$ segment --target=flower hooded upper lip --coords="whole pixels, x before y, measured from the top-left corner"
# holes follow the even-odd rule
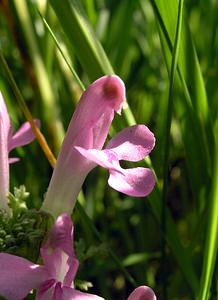
[[[14,135],[13,132],[6,105],[1,92],[0,93],[0,208],[4,209],[4,210],[8,211],[9,209],[7,205],[7,195],[9,191],[9,163],[13,163],[19,160],[19,158],[9,158],[9,152],[17,147],[26,145],[32,141],[35,137],[30,126],[26,121]],[[36,126],[39,127],[40,125],[40,121],[35,119]]]

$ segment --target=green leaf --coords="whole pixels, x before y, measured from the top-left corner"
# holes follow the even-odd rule
[[[84,69],[87,73],[91,81],[93,81],[104,74],[112,74],[114,73],[110,63],[101,45],[95,35],[93,29],[89,25],[85,17],[81,7],[78,3],[78,1],[71,1],[67,0],[63,2],[55,0],[49,0],[66,35],[69,39],[74,50]]]
[[[200,285],[200,289],[198,297],[199,300],[205,300],[210,299],[210,291],[213,273],[215,268],[215,264],[217,256],[218,246],[218,120],[214,127],[215,144],[214,155],[213,173],[211,187],[211,193],[209,199],[209,212],[208,225],[207,229],[205,246],[203,260],[203,267]],[[217,280],[217,278],[214,279]]]
[[[203,80],[196,52],[186,20],[184,20],[183,30],[181,34],[181,48],[178,59],[178,74],[185,98],[183,102],[179,97],[176,104],[176,111],[181,123],[184,142],[188,159],[188,167],[192,186],[195,197],[197,200],[202,194],[204,196],[206,183],[210,180],[209,176],[211,167],[211,153],[213,145],[213,136],[207,97]],[[160,36],[168,69],[171,58],[172,46],[172,42],[175,34],[176,22],[176,14],[178,10],[176,0],[169,0],[166,5],[161,1],[151,0],[160,28]],[[203,173],[201,177],[197,175]],[[195,139],[197,135],[199,139]],[[142,4],[145,2],[142,0]]]

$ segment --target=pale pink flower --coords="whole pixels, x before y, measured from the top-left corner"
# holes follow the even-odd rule
[[[121,79],[115,75],[104,76],[92,83],[83,94],[70,122],[53,174],[44,202],[41,209],[52,213],[55,217],[64,212],[70,213],[75,205],[77,196],[88,173],[98,164],[108,169],[110,174],[108,184],[116,190],[131,196],[142,197],[147,195],[152,191],[155,182],[153,172],[149,169],[140,167],[136,168],[124,169],[120,167],[119,160],[125,160],[135,162],[143,159],[153,149],[155,142],[155,138],[151,131],[144,125],[137,125],[127,128],[122,131],[111,140],[106,148],[102,150],[104,144],[115,112],[121,113],[122,106],[125,104],[125,86]]]
[[[9,163],[13,163],[19,160],[18,158],[9,158],[9,152],[17,147],[23,146],[31,142],[35,137],[30,126],[28,122],[25,122],[13,136],[13,132],[6,105],[2,95],[0,91],[0,208],[6,211],[10,211],[7,204],[7,195],[9,191]],[[35,120],[36,124],[39,128],[40,124],[39,120]]]
[[[73,225],[70,217],[66,214],[61,214],[56,221],[48,235],[46,240],[42,247],[40,252],[44,263],[44,265],[35,264],[24,258],[5,253],[0,253],[0,295],[4,297],[8,300],[22,300],[28,295],[31,290],[37,289],[36,300],[104,300],[103,298],[96,295],[86,293],[79,291],[74,288],[74,281],[79,265],[78,261],[75,254],[73,244]],[[153,290],[146,286],[140,286],[131,293],[127,300],[157,300]]]
[[[49,233],[46,241],[41,248],[41,256],[45,265],[37,265],[23,258],[5,253],[0,253],[0,295],[4,297],[8,300],[21,300],[25,298],[32,289],[37,289],[37,293],[36,300],[102,300],[104,299],[96,295],[81,292],[75,289],[73,283],[79,264],[74,252],[73,243],[73,225],[71,219],[66,213],[58,217],[53,227]]]

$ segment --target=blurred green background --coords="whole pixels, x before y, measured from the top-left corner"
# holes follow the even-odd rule
[[[218,41],[217,37],[218,1],[204,1],[188,0],[183,3],[181,33],[178,38],[179,49],[178,62],[172,94],[168,91],[173,79],[170,72],[180,1],[136,0],[85,0],[81,1],[35,0],[1,0],[0,5],[0,47],[18,86],[33,116],[41,119],[41,130],[53,152],[57,155],[72,114],[82,92],[81,88],[62,56],[42,18],[46,20],[64,53],[64,57],[73,68],[85,86],[103,74],[116,73],[125,81],[129,109],[123,112],[122,117],[116,116],[110,136],[134,122],[147,125],[156,136],[156,145],[150,156],[157,179],[155,190],[146,199],[138,199],[119,194],[107,185],[107,171],[97,168],[88,175],[83,188],[85,198],[80,202],[93,223],[94,229],[77,209],[73,213],[78,254],[81,264],[77,278],[93,282],[93,287],[89,290],[107,299],[127,299],[134,286],[112,258],[108,247],[114,252],[138,285],[148,285],[154,289],[158,299],[218,299],[217,261],[218,220],[218,157],[217,117],[218,109],[218,63],[217,59]],[[29,208],[40,208],[52,173],[52,169],[36,141],[35,142],[24,148],[16,150],[13,154],[21,157],[21,161],[10,166],[11,188],[24,183],[31,196],[27,204]],[[4,68],[0,66],[0,88],[4,96],[15,129],[25,120],[8,80]],[[170,135],[167,139],[167,122],[171,125]],[[148,160],[138,164],[141,166],[152,165]],[[93,229],[99,230],[101,242]],[[164,183],[168,188],[165,196],[163,190]],[[165,167],[166,153],[169,158]]]

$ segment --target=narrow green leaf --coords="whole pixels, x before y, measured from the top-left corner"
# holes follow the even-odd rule
[[[178,57],[182,25],[183,7],[183,0],[180,0],[178,7],[178,17],[176,26],[175,41],[173,47],[172,56],[172,60],[170,72],[170,79],[169,92],[167,108],[167,116],[166,123],[164,151],[163,170],[163,179],[162,202],[161,224],[164,237],[166,234],[166,208],[168,188],[168,181],[169,183],[168,176],[169,161],[170,149],[170,135],[172,119],[173,108],[174,104],[173,97],[173,91],[176,73]],[[163,299],[167,299],[166,270],[167,266],[166,265],[166,253],[165,240],[163,236],[162,241],[162,255],[163,289],[163,296],[162,294]]]
[[[185,19],[183,30],[181,34],[181,50],[178,59],[178,74],[185,98],[185,101],[181,101],[181,99],[177,97],[176,102],[176,109],[175,111],[180,121],[187,160],[187,165],[192,191],[198,208],[200,202],[204,201],[205,193],[207,193],[207,184],[210,180],[211,160],[211,153],[213,145],[213,138],[212,129],[207,99],[204,85],[200,69],[198,60],[187,22]],[[174,12],[177,11],[177,1],[171,0],[167,2],[166,8],[157,1],[151,0],[160,28],[160,36],[168,70],[171,57],[172,47],[172,37],[174,32],[175,20]],[[194,71],[190,74],[189,69]],[[172,18],[167,17],[172,14]],[[197,135],[199,139],[195,139]]]
[[[204,84],[195,48],[194,47],[189,28],[187,22],[184,23],[184,28],[181,34],[181,49],[180,54],[178,60],[179,68],[183,77],[193,96],[191,99],[193,104],[201,118],[206,122],[209,116],[208,103]],[[170,44],[171,48],[175,34],[176,24],[176,18],[178,11],[178,1],[176,0],[163,1],[151,0],[151,2],[155,10],[158,14],[161,19],[162,25],[162,29],[165,28],[165,35],[167,32],[167,39]]]
[[[44,112],[46,119],[52,129],[53,126],[53,132],[56,139],[57,148],[59,149],[63,139],[64,133],[62,122],[60,120],[57,108],[55,101],[55,95],[52,88],[51,83],[45,68],[35,35],[31,18],[26,1],[22,0],[13,0],[14,5],[26,42],[34,68],[35,73],[42,101],[44,108],[43,112]]]
[[[68,61],[64,54],[60,45],[57,39],[51,29],[49,25],[45,19],[41,14],[39,11],[39,13],[41,18],[48,31],[55,43],[65,62],[69,68],[76,80],[78,84],[81,88],[84,92],[85,91],[85,87],[81,81],[75,70]]]
[[[208,226],[207,230],[205,246],[204,252],[203,263],[203,268],[200,285],[200,289],[198,299],[201,300],[205,300],[210,299],[210,291],[213,273],[215,268],[215,263],[217,255],[218,247],[218,121],[217,121],[214,128],[215,143],[214,156],[213,173],[211,187],[211,193],[209,198],[210,202]]]
[[[101,46],[92,29],[85,18],[81,8],[77,1],[71,1],[67,0],[62,2],[55,0],[49,0],[54,10],[65,33],[69,39],[73,48],[83,67],[92,81],[104,74],[114,74],[113,70]]]

